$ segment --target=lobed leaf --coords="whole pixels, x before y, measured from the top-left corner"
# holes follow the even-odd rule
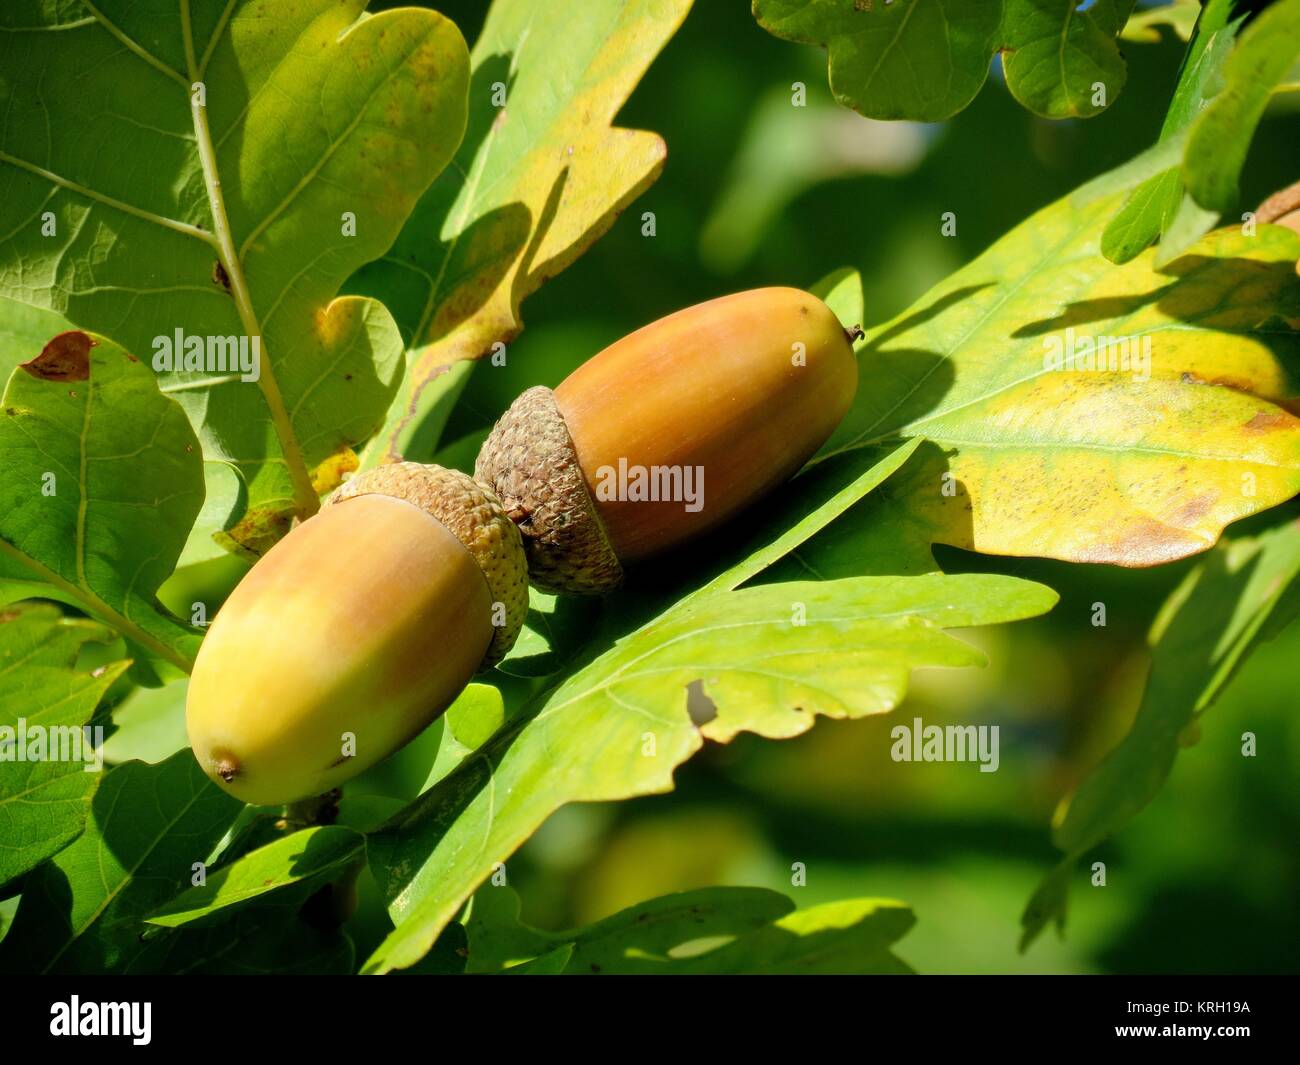
[[[1300,305],[1300,285],[1293,270],[1300,243],[1287,229],[1262,225],[1255,236],[1224,230],[1210,235],[1169,266],[1155,267],[1152,252],[1118,269],[1099,254],[1098,234],[1115,206],[1114,178],[1108,178],[1039,212],[896,318],[868,334],[860,356],[877,387],[863,390],[821,461],[918,433],[927,440],[900,475],[799,554],[815,572],[830,576],[879,571],[880,560],[907,573],[932,568],[927,545],[941,543],[991,553],[1146,567],[1210,548],[1228,523],[1281,502],[1300,490],[1300,422],[1281,404],[1294,390],[1300,339],[1286,321]],[[1128,170],[1130,181],[1150,167]]]
[[[1011,577],[940,575],[916,578],[862,578],[854,581],[767,585],[740,591],[721,590],[698,594],[628,637],[547,694],[371,839],[371,866],[387,896],[397,928],[366,965],[369,972],[410,966],[424,954],[473,888],[559,806],[572,801],[605,801],[671,789],[673,770],[709,738],[724,742],[743,729],[767,736],[792,736],[809,729],[816,714],[846,718],[887,711],[903,697],[909,670],[921,666],[978,664],[983,656],[940,631],[947,626],[995,623],[1042,613],[1056,600],[1050,590]]]
[[[656,179],[664,163],[665,145],[656,134],[613,127],[613,120],[651,62],[687,15],[692,0],[587,0],[578,19],[566,5],[495,0],[472,54],[468,131],[450,167],[421,199],[389,252],[354,278],[355,290],[384,298],[411,349],[397,404],[365,457],[367,464],[432,454],[432,441],[464,379],[446,375],[455,362],[480,357],[521,331],[520,303],[546,280],[568,266],[612,225],[615,217]]]

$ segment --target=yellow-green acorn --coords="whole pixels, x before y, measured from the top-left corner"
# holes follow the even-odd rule
[[[197,657],[188,692],[187,727],[194,754],[209,776],[235,797],[260,806],[293,802],[326,792],[387,756],[415,736],[451,704],[474,673],[499,661],[514,644],[527,609],[526,563],[519,534],[492,492],[461,472],[401,462],[358,474],[332,495],[318,513],[292,530],[239,583],[214,620]]]
[[[857,386],[857,367],[849,334],[819,298],[792,288],[763,288],[712,300],[665,317],[616,342],[579,367],[553,391],[540,386],[522,394],[495,426],[479,455],[475,476],[494,490],[522,531],[533,585],[551,591],[592,594],[610,591],[623,580],[623,564],[661,552],[726,521],[798,471],[831,434],[851,405]]]

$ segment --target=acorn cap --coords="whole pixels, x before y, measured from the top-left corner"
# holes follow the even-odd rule
[[[574,594],[604,594],[621,584],[624,573],[590,493],[569,430],[549,388],[538,386],[523,392],[499,420],[482,447],[476,465],[476,478],[497,493],[507,514],[520,526],[532,584],[544,591]]]
[[[383,494],[412,503],[446,527],[478,563],[493,602],[504,605],[505,623],[495,628],[480,669],[484,671],[500,662],[515,644],[528,610],[528,583],[527,564],[519,531],[507,515],[493,491],[462,472],[433,465],[405,462],[379,466],[354,476],[324,501],[326,507],[366,494]]]

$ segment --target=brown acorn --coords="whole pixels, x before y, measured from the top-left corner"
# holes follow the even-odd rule
[[[553,391],[540,386],[523,393],[497,423],[479,454],[475,476],[495,491],[523,534],[532,584],[547,591],[594,594],[610,591],[623,581],[623,565],[662,552],[723,523],[796,473],[829,437],[851,405],[857,384],[857,366],[849,336],[830,309],[815,296],[792,288],[764,288],[723,297],[677,312],[624,337],[583,364]]]

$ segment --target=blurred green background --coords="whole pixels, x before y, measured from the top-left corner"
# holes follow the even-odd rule
[[[1140,698],[1148,660],[1144,635],[1161,601],[1191,562],[1148,572],[947,554],[946,569],[990,569],[1043,581],[1062,593],[1061,605],[1046,619],[968,634],[991,656],[987,670],[919,672],[909,702],[896,714],[857,723],[822,722],[799,740],[777,743],[742,737],[726,748],[710,747],[678,771],[676,792],[629,803],[563,809],[509,864],[510,882],[522,893],[525,920],[552,929],[596,920],[626,905],[670,891],[717,884],[755,884],[784,891],[802,905],[865,894],[898,898],[913,906],[919,921],[897,953],[922,972],[1251,972],[1300,970],[1300,791],[1294,785],[1300,739],[1294,708],[1300,631],[1291,630],[1259,653],[1205,720],[1200,745],[1181,754],[1167,788],[1123,834],[1089,858],[1107,862],[1107,887],[1090,887],[1085,866],[1075,876],[1067,938],[1048,933],[1024,956],[1017,953],[1019,914],[1038,879],[1057,859],[1047,832],[1057,802],[1126,729]],[[868,326],[894,315],[1033,211],[1153,143],[1176,78],[1183,43],[1124,44],[1130,78],[1118,101],[1094,121],[1053,123],[1035,118],[1013,102],[994,73],[970,109],[943,125],[877,124],[835,106],[828,92],[824,52],[775,40],[758,27],[743,0],[701,0],[624,109],[618,124],[660,132],[670,149],[663,176],[585,256],[524,303],[525,333],[510,347],[508,374],[479,363],[448,428],[442,460],[468,466],[488,425],[523,386],[554,383],[606,343],[672,310],[729,292],[766,284],[808,285],[838,266],[854,265],[865,279]],[[1002,725],[1002,768],[982,775],[973,764],[896,764],[889,759],[889,728],[914,716],[939,724],[966,720]],[[1299,177],[1300,110],[1283,100],[1268,113],[1245,171],[1243,210]],[[455,19],[472,45],[487,6],[484,2],[431,4]],[[1239,736],[1248,729],[1259,736],[1259,756],[1242,758]],[[807,108],[790,107],[790,85],[807,85]],[[1095,601],[1107,604],[1107,627],[1090,623]],[[806,865],[807,886],[791,887],[791,865]],[[956,214],[956,236],[940,234],[941,214]],[[641,236],[643,211],[656,215],[656,236]]]

